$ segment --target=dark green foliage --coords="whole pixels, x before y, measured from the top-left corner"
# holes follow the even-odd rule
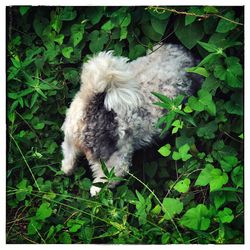
[[[243,175],[244,171],[243,152],[243,45],[243,9],[238,7],[164,7],[28,7],[7,7],[7,123],[8,127],[7,208],[7,243],[117,243],[121,244],[232,243],[244,243],[244,234]],[[202,75],[204,80],[200,90],[192,97],[177,96],[173,101],[159,93],[153,93],[160,101],[154,104],[168,110],[168,114],[160,118],[156,126],[163,128],[161,135],[167,135],[162,144],[138,153],[139,162],[135,156],[134,165],[126,180],[110,192],[107,184],[100,184],[102,189],[98,197],[92,198],[88,195],[92,180],[85,160],[79,160],[79,167],[71,178],[63,175],[59,168],[62,157],[60,147],[63,137],[60,129],[65,116],[65,111],[79,87],[79,74],[81,65],[89,56],[102,50],[114,50],[116,55],[122,55],[134,59],[145,54],[153,45],[162,40],[166,42],[180,43],[201,59],[200,64],[186,71]],[[108,171],[103,161],[102,166],[109,184],[118,180],[113,170]]]

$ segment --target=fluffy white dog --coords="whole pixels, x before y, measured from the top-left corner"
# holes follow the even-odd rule
[[[180,46],[169,44],[154,48],[154,52],[131,62],[126,57],[116,57],[110,52],[101,52],[87,62],[83,64],[81,76],[81,86],[79,91],[74,98],[66,114],[66,118],[62,128],[65,136],[62,145],[64,158],[62,162],[62,170],[66,174],[70,174],[73,170],[76,158],[78,154],[84,154],[86,157],[92,170],[94,179],[93,183],[105,181],[103,172],[101,166],[100,159],[105,161],[109,169],[114,167],[116,176],[123,177],[129,170],[131,163],[133,151],[149,144],[154,136],[158,134],[159,130],[154,126],[158,119],[163,113],[162,109],[152,104],[156,100],[150,92],[158,92],[172,98],[181,93],[187,95],[191,94],[193,77],[185,71],[185,68],[194,66],[195,60],[191,55]],[[92,196],[96,195],[101,189],[93,185],[90,190]]]

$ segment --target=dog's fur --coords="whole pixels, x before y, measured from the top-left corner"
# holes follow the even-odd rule
[[[184,69],[195,65],[195,60],[191,55],[180,46],[170,44],[154,48],[154,52],[131,62],[125,57],[116,57],[110,52],[102,52],[90,59],[87,63],[83,64],[81,76],[81,87],[67,111],[65,121],[62,127],[65,136],[62,146],[64,158],[62,162],[62,171],[68,174],[72,172],[77,155],[81,153],[85,155],[92,169],[94,178],[94,183],[99,182],[104,182],[104,174],[101,168],[100,159],[104,160],[109,168],[114,167],[116,176],[123,177],[130,168],[133,151],[151,143],[153,137],[159,133],[159,130],[154,126],[157,120],[163,113],[162,109],[152,104],[156,99],[150,92],[158,92],[172,98],[179,94],[191,95],[192,89],[192,84],[193,80],[188,73]],[[96,195],[101,189],[93,185],[90,190],[91,196]]]

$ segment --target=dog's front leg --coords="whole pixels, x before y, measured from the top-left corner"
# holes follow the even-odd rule
[[[106,182],[105,176],[102,170],[101,165],[99,162],[96,162],[91,164],[91,167],[93,174],[94,177],[93,184],[90,189],[90,193],[92,197],[97,195],[100,191],[102,189],[94,185],[96,183],[101,183],[99,182],[103,183]]]
[[[76,158],[78,151],[78,150],[75,146],[73,142],[66,137],[65,138],[62,144],[62,149],[64,158],[62,161],[62,165],[61,169],[64,173],[68,175],[71,174],[74,168]]]

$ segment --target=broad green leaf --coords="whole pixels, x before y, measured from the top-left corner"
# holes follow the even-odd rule
[[[75,47],[82,41],[83,37],[85,24],[73,24],[71,28],[71,37],[73,41],[73,46]]]
[[[216,209],[218,210],[226,201],[226,197],[223,192],[221,192],[217,191],[219,192],[214,192],[213,195],[213,201]]]
[[[35,217],[32,217],[28,225],[28,235],[33,235],[37,234],[42,227],[42,226],[41,222],[36,221]]]
[[[165,32],[168,21],[164,20],[161,20],[156,18],[152,16],[151,16],[150,20],[153,28],[155,32],[160,33],[158,34],[163,35]]]
[[[195,207],[188,210],[187,211],[183,216],[180,221],[180,224],[183,226],[193,230],[199,230],[204,231],[208,229],[210,225],[209,211],[208,210],[206,206],[202,204],[200,204]]]
[[[178,149],[180,151],[178,152],[174,151],[172,156],[173,160],[179,160],[181,159],[182,161],[186,161],[192,157],[192,155],[190,154],[188,154],[189,149],[190,151],[190,146],[187,144],[185,144]]]
[[[50,208],[50,204],[48,203],[42,203],[38,209],[36,213],[36,218],[41,219],[39,220],[44,220],[49,217],[50,217],[52,213],[52,209]]]
[[[158,215],[159,215],[161,211],[161,207],[158,203],[151,211],[153,214]]]
[[[199,7],[195,7],[193,6],[189,8],[188,13],[200,15],[204,14],[203,13],[203,9]],[[196,20],[197,17],[194,15],[186,15],[185,18],[185,26],[186,26],[192,23]]]
[[[25,179],[24,179],[19,183],[18,182],[17,187],[18,189],[16,193],[16,198],[18,201],[22,201],[25,200],[26,196],[29,194],[31,194],[33,187],[29,185],[27,186],[28,181]]]
[[[64,36],[63,34],[61,34],[57,35],[54,39],[54,41],[58,43],[60,45],[62,45],[63,44]]]
[[[170,155],[171,151],[171,145],[169,144],[167,144],[163,146],[157,151],[163,156],[166,157]]]
[[[163,35],[155,31],[151,24],[149,22],[141,25],[143,26],[141,27],[143,32],[147,37],[156,42],[159,42],[161,40],[162,36]]]
[[[199,41],[198,40],[198,44],[202,46],[206,51],[207,49],[207,51],[212,53],[213,52],[217,52],[218,49],[217,46],[211,43],[207,43]]]
[[[63,21],[70,21],[75,19],[77,15],[77,11],[73,9],[75,8],[73,7],[67,6],[65,7],[64,7],[62,11],[60,13],[60,19]]]
[[[132,60],[137,58],[145,54],[146,52],[146,51],[145,47],[139,44],[136,45],[130,48],[129,53],[129,58],[132,59]]]
[[[177,182],[173,188],[179,192],[182,193],[186,193],[189,189],[190,183],[190,179],[186,178],[185,179],[178,182]]]
[[[35,17],[35,18],[33,22],[33,26],[36,33],[39,37],[42,37],[43,32],[45,28],[49,25],[49,22],[47,18],[40,16],[42,15],[38,15],[36,16]]]
[[[104,46],[104,44],[106,44],[109,39],[108,35],[107,33],[102,31],[94,30],[94,31],[90,33],[89,37],[90,41],[89,47],[92,53],[95,53],[103,50]]]
[[[164,198],[163,203],[163,212],[165,213],[164,215],[164,219],[169,220],[171,220],[176,214],[180,214],[182,212],[183,208],[183,203],[177,199],[171,198]]]
[[[26,14],[31,7],[29,6],[20,6],[19,9],[19,11],[22,16]]]
[[[68,232],[64,232],[59,235],[59,239],[60,243],[67,244],[71,244],[72,242],[70,234]]]
[[[228,180],[228,175],[225,173],[221,173],[221,170],[220,170],[215,169],[211,171],[211,176],[212,174],[213,178],[210,182],[210,192],[220,189],[223,185],[227,184]]]
[[[211,139],[215,138],[215,132],[217,131],[218,127],[216,122],[214,121],[212,121],[208,123],[203,126],[204,127],[200,126],[197,130],[197,135],[200,137],[202,137],[206,139]]]
[[[102,25],[101,29],[105,31],[109,31],[113,29],[115,26],[111,21],[110,19],[109,21],[108,21]]]
[[[58,33],[59,33],[62,27],[62,21],[59,15],[57,15],[55,11],[52,11],[51,14],[51,27]]]
[[[214,191],[219,189],[228,182],[228,176],[226,173],[222,173],[221,169],[215,168],[210,164],[206,164],[205,168],[202,170],[197,179],[195,183],[195,186],[205,186],[209,184],[210,186],[210,192]]]
[[[161,238],[161,243],[163,244],[167,244],[169,241],[171,237],[170,233],[164,233]]]
[[[204,12],[206,13],[210,13],[214,14],[219,13],[219,11],[216,7],[212,6],[208,6],[204,7]]]
[[[209,75],[209,74],[205,68],[196,66],[197,67],[194,67],[186,69],[187,72],[195,73],[201,75],[205,77],[208,77]]]
[[[185,26],[184,22],[184,18],[180,17],[179,17],[175,23],[174,30],[175,28],[175,34],[184,46],[189,49],[192,49],[197,43],[199,41],[203,38],[204,34],[202,25],[201,24],[197,22],[193,22],[192,24]]]
[[[197,179],[195,183],[195,186],[205,186],[209,184],[212,179],[211,171],[214,169],[213,165],[210,164],[206,164],[204,169],[202,170]]]
[[[42,122],[38,122],[40,123],[35,124],[33,127],[38,130],[40,130],[44,128],[45,124]]]
[[[221,223],[229,223],[233,221],[234,217],[234,216],[231,209],[226,207],[223,210],[218,212],[218,217]]]
[[[238,187],[243,188],[243,176],[244,178],[243,166],[240,165],[240,166],[235,167],[232,172],[231,175],[232,180],[236,187],[238,188],[240,188]]]
[[[238,160],[237,157],[233,156],[229,156],[231,155],[227,156],[224,156],[222,160],[219,161],[222,169],[226,172],[230,172],[234,166],[236,166],[238,164]]]
[[[218,24],[217,29],[216,27],[216,32],[222,33],[226,33],[231,30],[235,28],[238,25],[230,21],[225,19],[221,19]],[[234,15],[235,15],[233,10],[229,11],[224,15],[224,17],[233,21],[234,21]]]
[[[127,27],[121,27],[120,32],[120,41],[126,39],[128,34]]]
[[[71,47],[66,47],[62,49],[62,53],[64,57],[69,59],[71,56],[72,51],[73,53],[73,48]]]

